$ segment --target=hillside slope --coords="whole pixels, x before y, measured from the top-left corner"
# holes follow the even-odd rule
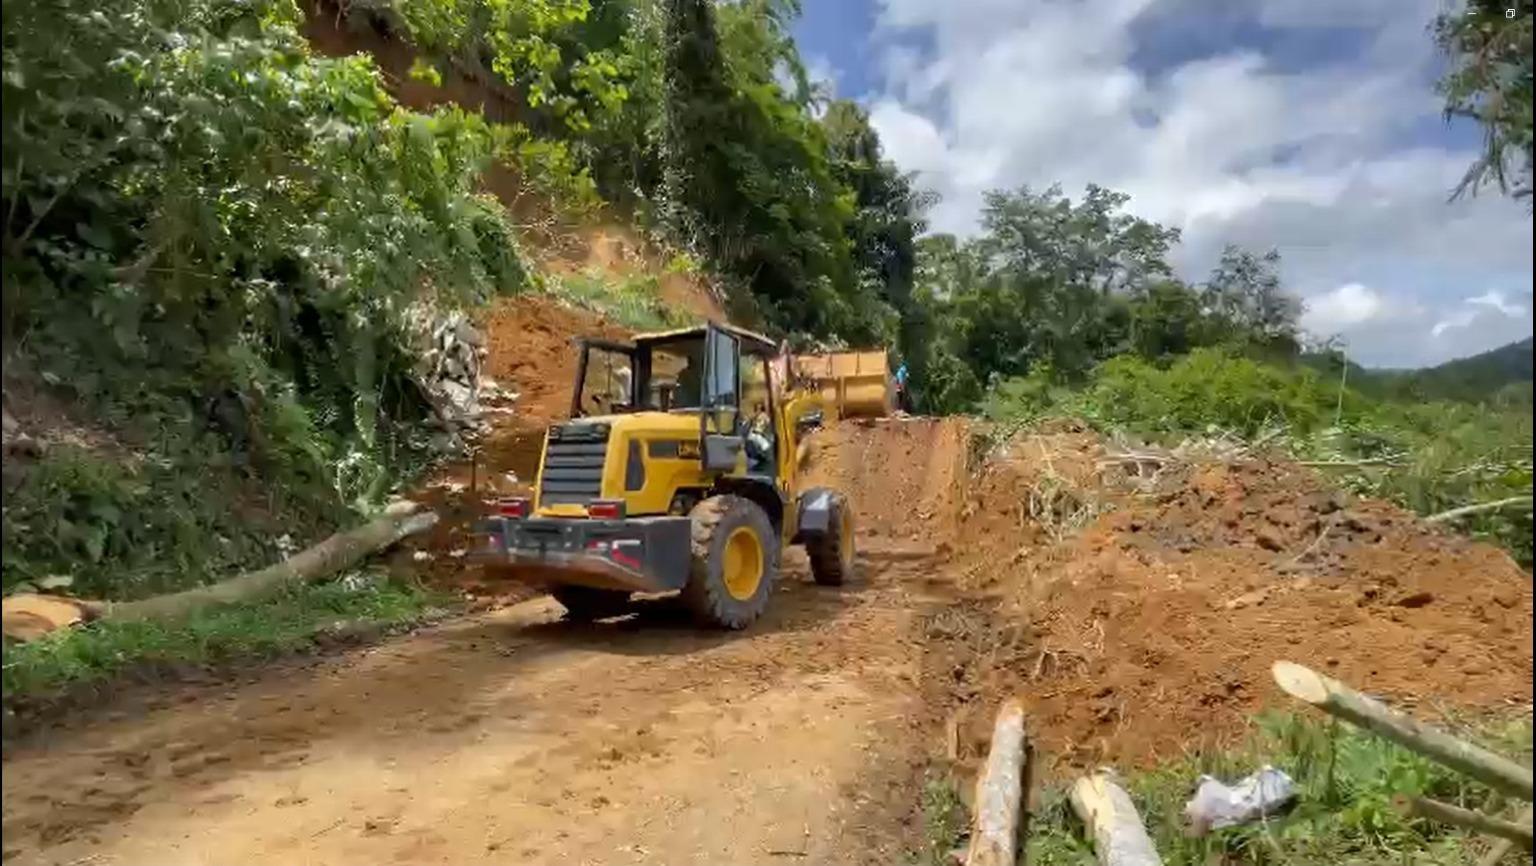
[[[1528,338],[1474,355],[1456,359],[1431,367],[1416,369],[1367,368],[1348,361],[1348,383],[1362,392],[1378,396],[1419,401],[1446,400],[1478,402],[1499,397],[1519,399],[1522,394],[1528,399],[1533,376],[1533,339]],[[1338,374],[1337,357],[1314,355],[1304,359],[1310,366],[1333,375]]]

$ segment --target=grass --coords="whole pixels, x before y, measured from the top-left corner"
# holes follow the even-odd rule
[[[1357,866],[1475,863],[1487,843],[1455,828],[1402,818],[1390,804],[1397,794],[1427,796],[1495,814],[1517,808],[1509,799],[1369,733],[1313,715],[1279,714],[1258,718],[1255,735],[1245,747],[1229,752],[1194,755],[1128,777],[1125,782],[1167,866],[1313,866],[1317,864],[1351,864]],[[1271,764],[1290,774],[1299,789],[1298,805],[1287,815],[1252,826],[1219,830],[1199,839],[1183,833],[1183,807],[1203,773],[1231,783],[1267,764]],[[1027,861],[1034,866],[1088,866],[1096,861],[1068,804],[1064,787],[1045,790],[1029,841]],[[1480,727],[1474,736],[1493,749],[1529,760],[1532,731],[1530,718]]]
[[[924,781],[921,801],[924,826],[924,844],[922,850],[914,853],[907,861],[912,866],[950,866],[950,853],[961,844],[967,821],[966,809],[952,777],[946,774],[931,773]]]
[[[1100,431],[1172,442],[1217,431],[1247,439],[1261,437],[1301,459],[1334,463],[1327,471],[1332,483],[1358,493],[1384,498],[1422,515],[1531,493],[1532,473],[1532,417],[1529,403],[1489,401],[1479,404],[1443,401],[1424,403],[1376,397],[1324,381],[1312,369],[1271,365],[1213,350],[1200,350],[1161,366],[1127,355],[1101,363],[1086,381],[1070,388],[1051,381],[1048,373],[1001,382],[988,395],[982,411],[996,426],[993,443],[1049,415],[1080,418]],[[1456,529],[1505,548],[1519,564],[1529,567],[1532,560],[1532,516],[1529,507],[1507,509],[1457,521]]]
[[[313,648],[324,634],[346,626],[363,623],[386,627],[420,621],[439,600],[415,587],[385,581],[352,589],[345,580],[325,584],[294,586],[266,599],[209,609],[180,622],[115,622],[105,620],[79,628],[60,631],[33,642],[6,647],[3,666],[3,694],[5,703],[60,694],[83,686],[101,684],[134,671],[186,665],[215,665],[274,657]]]
[[[550,291],[582,307],[606,314],[623,326],[637,330],[659,330],[684,324],[687,319],[665,305],[660,295],[658,279],[654,276],[636,275],[620,278],[610,278],[590,271],[585,273],[550,278],[547,285]]]

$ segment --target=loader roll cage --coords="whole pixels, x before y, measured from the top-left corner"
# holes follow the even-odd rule
[[[742,356],[766,362],[777,354],[780,348],[767,337],[728,325],[712,323],[702,326],[637,335],[631,342],[601,339],[578,338],[574,341],[581,351],[571,410],[572,417],[651,411],[673,412],[738,411],[741,396]],[[783,383],[771,382],[768,395]],[[762,378],[772,377],[765,366]]]
[[[767,418],[769,443],[776,444],[777,393],[784,383],[777,382],[774,361],[781,348],[766,336],[729,325],[711,322],[706,325],[638,335],[630,342],[581,338],[575,341],[581,352],[571,414],[573,418],[641,412],[662,412],[699,415],[703,462],[706,469],[730,469],[747,433],[744,421]]]

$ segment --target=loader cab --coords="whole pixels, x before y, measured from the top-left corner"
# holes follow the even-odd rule
[[[594,339],[577,339],[581,352],[571,415],[577,419],[655,412],[699,418],[698,458],[705,472],[744,474],[772,482],[780,476],[779,460],[784,444],[775,397],[781,383],[775,382],[773,361],[780,348],[765,336],[724,324],[710,323],[703,326],[639,335],[631,342]]]

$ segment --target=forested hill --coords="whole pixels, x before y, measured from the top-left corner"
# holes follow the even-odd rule
[[[1356,388],[1377,396],[1419,401],[1434,400],[1451,400],[1475,403],[1487,401],[1513,402],[1530,401],[1533,381],[1533,339],[1528,338],[1471,356],[1455,359],[1432,367],[1417,369],[1370,369],[1350,361],[1347,378]],[[1337,356],[1318,354],[1307,356],[1306,363],[1321,371],[1338,373]]]
[[[1453,360],[1425,370],[1410,372],[1407,376],[1425,396],[1467,399],[1494,394],[1512,385],[1529,384],[1533,379],[1533,338],[1526,339],[1469,357]]]

